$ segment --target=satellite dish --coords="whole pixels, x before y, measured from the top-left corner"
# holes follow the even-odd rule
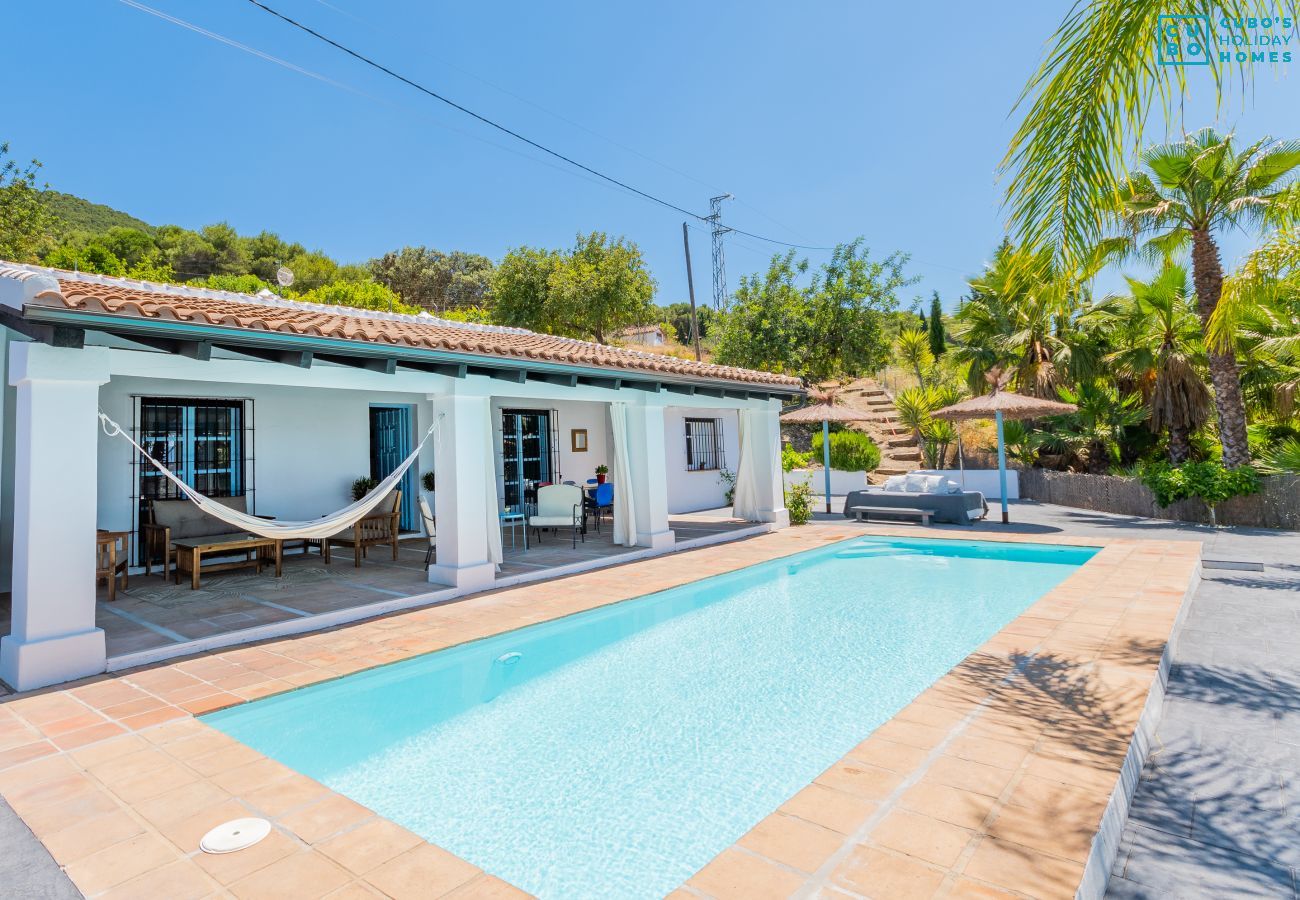
[[[287,287],[293,284],[294,280],[294,274],[291,269],[285,266],[279,266],[276,272],[276,279],[278,284],[283,287]]]

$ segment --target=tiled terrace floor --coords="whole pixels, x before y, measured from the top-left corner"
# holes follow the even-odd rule
[[[861,533],[921,535],[922,529],[850,526],[841,520],[502,591],[321,632],[159,665],[0,704],[0,790],[85,894],[110,896],[323,896],[339,891],[407,896],[518,896],[508,885],[200,723],[191,715],[727,571]],[[759,897],[795,895],[902,896],[1074,896],[1085,856],[1198,555],[1196,544],[1118,540],[1049,594],[687,883],[682,896]],[[223,858],[196,851],[197,839],[211,824],[251,812],[274,820],[274,834],[256,848]]]
[[[427,593],[441,589],[426,580],[423,566],[427,544],[422,537],[402,540],[397,561],[387,546],[372,549],[360,569],[354,567],[351,553],[336,547],[329,566],[317,554],[285,556],[284,575],[277,580],[268,566],[258,575],[252,570],[235,570],[203,577],[199,591],[191,590],[187,580],[178,585],[155,574],[131,576],[128,590],[119,590],[116,601],[108,602],[106,586],[98,588],[97,625],[105,630],[109,658],[266,625]],[[638,549],[614,545],[608,521],[600,534],[593,529],[575,547],[568,536],[547,534],[524,551],[522,534],[517,532],[518,544],[512,545],[508,530],[503,545],[504,560],[498,579],[538,575],[549,569],[601,560],[612,562]],[[752,527],[750,523],[733,520],[725,509],[675,517],[669,521],[679,543]],[[0,634],[8,633],[9,611],[7,595],[0,595]]]

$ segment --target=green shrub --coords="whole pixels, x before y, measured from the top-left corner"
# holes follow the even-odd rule
[[[1209,506],[1213,520],[1215,506],[1232,497],[1254,493],[1259,490],[1258,472],[1249,466],[1226,469],[1220,462],[1206,460],[1173,466],[1165,462],[1151,462],[1141,468],[1140,477],[1143,483],[1152,490],[1160,507],[1164,508],[1182,499],[1199,498]]]
[[[841,471],[872,471],[878,467],[881,461],[881,452],[867,433],[847,431],[832,432],[830,436],[830,460],[832,468]],[[819,462],[824,458],[823,439],[820,432],[815,432],[812,438],[812,459]]]
[[[783,471],[787,473],[795,469],[805,468],[811,463],[811,454],[801,453],[795,450],[789,444],[783,444],[781,458]]]
[[[368,476],[363,476],[353,481],[351,488],[352,497],[354,501],[358,501],[377,486],[379,482],[375,479]]]
[[[786,505],[790,520],[792,525],[805,525],[812,519],[814,502],[812,489],[808,481],[791,484],[788,488],[786,494]]]

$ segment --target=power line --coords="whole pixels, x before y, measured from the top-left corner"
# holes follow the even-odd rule
[[[538,150],[645,199],[702,222],[711,221],[709,217],[701,215],[602,172],[538,142],[486,116],[479,113],[359,52],[354,50],[258,0],[247,0],[250,4],[367,65],[469,116]],[[763,241],[797,249],[828,251],[835,248],[791,243],[729,226],[730,231]]]

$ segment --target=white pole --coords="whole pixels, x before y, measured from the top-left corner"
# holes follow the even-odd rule
[[[1004,423],[1002,410],[995,412],[998,449],[998,459],[1002,520],[1003,524],[1009,523],[1007,492],[1006,458],[1004,436]]]
[[[963,491],[966,487],[964,472],[964,457],[961,437],[958,431],[957,440],[957,451],[959,460],[959,464],[961,483]]]
[[[830,454],[829,424],[828,420],[823,420],[823,445],[825,492],[825,506],[827,515],[831,513],[831,477]]]

